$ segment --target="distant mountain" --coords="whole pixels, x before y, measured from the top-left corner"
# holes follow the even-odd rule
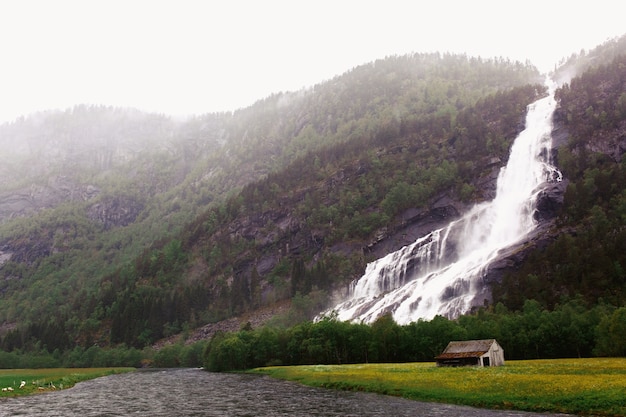
[[[76,346],[125,344],[140,347],[181,331],[295,299],[294,321],[318,313],[356,277],[362,273],[367,262],[409,242],[415,236],[462,212],[469,204],[491,198],[497,170],[507,159],[511,140],[522,130],[526,105],[544,93],[540,74],[532,66],[501,60],[486,60],[451,54],[417,54],[389,58],[366,64],[307,90],[273,95],[235,113],[210,114],[184,122],[127,109],[81,106],[67,111],[43,113],[0,126],[0,157],[3,180],[0,192],[0,332],[4,349],[66,349]],[[493,298],[512,302],[505,277]],[[572,133],[562,130],[563,142]]]

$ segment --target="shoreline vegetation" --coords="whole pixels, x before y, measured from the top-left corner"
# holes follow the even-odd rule
[[[122,367],[117,367],[113,368],[58,368],[36,369],[0,369],[0,400],[3,398],[21,396],[70,388],[80,382],[104,376],[134,371],[136,368]]]
[[[570,359],[507,361],[502,367],[461,367],[457,368],[439,367],[432,363],[329,365],[314,365],[256,368],[248,372],[262,374],[311,386],[354,391],[362,391],[397,396],[419,401],[448,403],[482,408],[602,416],[626,416],[626,404],[623,399],[626,388],[626,358],[592,358],[588,359]]]
[[[626,388],[626,358],[585,358],[581,359],[561,359],[508,361],[502,367],[437,367],[433,362],[281,366],[257,368],[246,371],[311,386],[351,391],[361,391],[396,396],[418,401],[447,403],[482,408],[570,414],[585,416],[626,417],[626,404],[623,399]],[[136,368],[118,367],[112,368],[0,369],[0,399],[70,388],[79,382],[103,376],[132,371]]]

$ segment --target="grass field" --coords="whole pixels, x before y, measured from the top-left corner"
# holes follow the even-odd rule
[[[102,376],[131,371],[135,369],[131,368],[56,368],[54,369],[0,369],[0,397],[6,397],[30,394],[52,390],[69,388],[82,381],[95,378]],[[20,388],[23,380],[25,382],[24,386]]]
[[[505,366],[487,368],[469,367],[455,368],[437,367],[432,363],[380,364],[278,367],[259,368],[252,371],[309,385],[347,390],[375,392],[403,397],[416,400],[468,405],[485,408],[506,409],[602,416],[626,416],[626,358],[595,358],[591,359],[575,359],[516,361],[507,361]]]

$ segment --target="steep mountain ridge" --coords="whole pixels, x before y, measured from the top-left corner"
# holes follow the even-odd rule
[[[297,295],[307,314],[315,314],[328,299],[328,292],[338,292],[362,271],[366,262],[404,244],[424,229],[458,215],[468,204],[486,199],[493,193],[494,175],[507,157],[510,142],[522,128],[526,105],[542,93],[535,68],[504,61],[487,61],[455,55],[418,54],[375,61],[306,91],[271,96],[235,113],[208,115],[180,124],[164,121],[165,129],[147,136],[164,139],[147,154],[133,152],[131,161],[96,157],[92,160],[116,164],[115,169],[74,170],[70,182],[94,193],[73,204],[58,198],[44,210],[18,213],[30,216],[6,221],[0,230],[2,269],[0,318],[11,330],[11,347],[31,348],[34,339],[51,349],[91,343],[142,346],[181,330],[251,311]],[[15,181],[17,190],[28,188],[28,181]],[[57,340],[50,328],[68,336]]]

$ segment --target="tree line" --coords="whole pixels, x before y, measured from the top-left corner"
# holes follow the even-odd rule
[[[503,346],[507,360],[605,356],[626,356],[626,307],[618,308],[609,304],[600,304],[590,309],[586,307],[581,296],[564,302],[552,310],[544,309],[536,300],[527,300],[520,311],[509,311],[501,303],[492,308],[483,308],[454,320],[439,316],[429,320],[421,320],[405,325],[398,325],[389,314],[381,316],[373,324],[353,323],[341,321],[331,314],[318,321],[301,321],[301,316],[279,318],[257,329],[252,329],[249,324],[234,333],[217,332],[211,339],[188,343],[181,341],[157,349],[150,347],[140,349],[122,344],[111,347],[101,347],[95,344],[87,348],[79,346],[50,350],[38,340],[28,351],[9,349],[10,337],[3,337],[0,355],[0,368],[93,367],[119,366],[140,367],[192,367],[203,366],[210,371],[229,371],[276,365],[331,364],[431,361],[443,350],[449,341],[494,338]],[[299,323],[287,326],[290,319]],[[289,315],[298,314],[292,310]]]
[[[63,367],[68,368],[113,367],[126,367],[143,368],[148,367],[163,368],[186,367],[202,367],[203,353],[207,344],[206,340],[193,343],[187,344],[181,342],[165,346],[157,350],[150,347],[139,349],[121,344],[114,347],[101,347],[97,345],[93,345],[87,348],[80,346],[76,346],[64,350],[56,349],[51,352],[39,345],[35,348],[26,352],[18,350],[8,351],[0,350],[0,369],[34,369]]]
[[[315,322],[307,321],[288,328],[267,326],[257,329],[245,328],[237,332],[216,334],[207,345],[203,359],[204,368],[211,371],[228,371],[275,365],[338,364],[376,362],[398,362],[431,361],[443,350],[450,341],[495,338],[504,347],[506,360],[626,355],[626,307],[618,308],[608,305],[599,305],[591,309],[586,308],[580,299],[572,299],[552,310],[543,309],[537,301],[527,300],[521,311],[510,312],[500,303],[493,309],[481,309],[475,313],[452,320],[440,316],[399,326],[388,313],[370,324],[344,322],[331,315]]]

